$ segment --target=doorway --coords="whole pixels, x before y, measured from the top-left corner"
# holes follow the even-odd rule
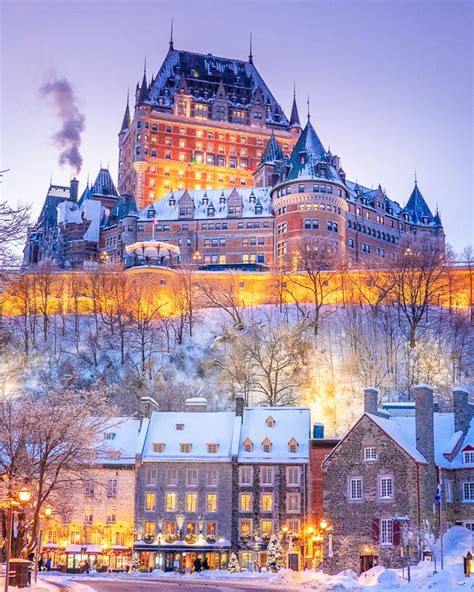
[[[374,555],[364,555],[360,556],[360,572],[362,573],[367,571],[378,564],[378,556]]]

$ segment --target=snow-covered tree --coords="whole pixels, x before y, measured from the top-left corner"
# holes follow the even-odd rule
[[[134,572],[138,572],[140,568],[140,558],[139,554],[136,550],[132,555],[131,566],[131,571]]]
[[[238,573],[242,570],[241,569],[238,559],[235,553],[231,553],[227,568],[230,573]]]
[[[267,549],[267,553],[266,567],[268,572],[275,573],[279,571],[285,564],[283,556],[283,551],[282,547],[281,542],[277,535],[273,534],[270,539]]]

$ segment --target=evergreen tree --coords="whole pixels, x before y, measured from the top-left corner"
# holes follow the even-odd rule
[[[241,569],[238,559],[235,553],[232,553],[229,560],[227,570],[231,573],[238,573],[242,570]]]
[[[268,544],[267,550],[268,552],[267,558],[266,565],[268,572],[275,573],[279,571],[284,566],[284,562],[282,546],[280,541],[277,535],[272,535]]]
[[[140,565],[140,560],[139,553],[135,551],[132,556],[131,569],[132,572],[136,572],[139,571]]]

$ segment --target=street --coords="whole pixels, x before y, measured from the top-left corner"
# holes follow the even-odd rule
[[[203,583],[193,582],[172,582],[166,581],[156,582],[146,582],[130,581],[126,582],[116,581],[111,582],[80,579],[81,583],[89,586],[97,592],[176,592],[184,591],[189,592],[254,592],[257,590],[263,591],[267,590],[263,584],[258,585],[250,583],[231,583],[224,582],[220,583],[208,582]],[[276,587],[281,592],[296,592],[295,589]]]

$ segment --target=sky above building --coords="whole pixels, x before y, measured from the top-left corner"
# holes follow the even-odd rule
[[[254,63],[289,117],[295,82],[301,120],[305,121],[306,99],[310,96],[311,120],[325,146],[340,156],[348,178],[369,186],[381,184],[391,198],[404,205],[411,194],[416,169],[420,189],[433,211],[438,205],[449,242],[459,251],[473,239],[473,5],[470,0],[319,1],[315,0],[203,1],[108,1],[98,0],[40,1],[4,0],[0,2],[1,42],[1,138],[0,169],[10,169],[0,186],[1,200],[32,202],[34,216],[39,213],[51,176],[57,184],[68,184],[72,170],[58,165],[58,151],[50,138],[59,126],[50,103],[39,90],[52,74],[69,79],[86,119],[81,146],[83,165],[79,177],[82,191],[89,175],[94,179],[101,164],[109,167],[116,180],[118,155],[117,138],[128,93],[142,77],[145,56],[149,75],[157,72],[168,50],[170,22],[173,17],[175,48],[247,60],[250,31],[253,35]]]

